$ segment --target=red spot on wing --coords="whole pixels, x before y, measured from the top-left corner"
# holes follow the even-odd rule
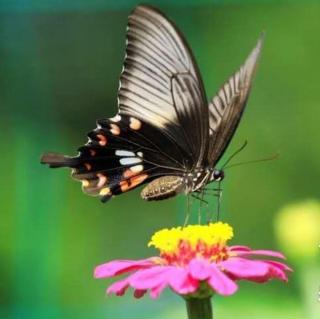
[[[120,187],[122,192],[125,192],[137,186],[143,182],[148,176],[148,174],[139,174],[141,175],[134,176],[126,180],[120,182]]]
[[[123,177],[127,179],[128,178],[130,178],[138,174],[134,172],[129,168],[130,169],[125,170],[123,174]]]
[[[101,146],[105,146],[107,143],[107,139],[104,135],[100,134],[97,134],[98,140],[99,138],[99,143]]]
[[[91,156],[95,156],[96,155],[96,151],[94,149],[90,149],[89,151]]]

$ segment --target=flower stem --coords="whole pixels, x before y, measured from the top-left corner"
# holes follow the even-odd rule
[[[213,318],[211,302],[210,297],[206,297],[208,298],[187,298],[186,301],[187,307],[188,319],[211,319]]]

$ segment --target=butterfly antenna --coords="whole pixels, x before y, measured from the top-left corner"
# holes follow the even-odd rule
[[[280,154],[278,153],[277,153],[273,155],[272,156],[260,159],[248,161],[241,162],[230,165],[225,167],[224,169],[228,169],[232,167],[255,163],[262,162],[270,161],[278,159]]]
[[[238,154],[247,146],[248,142],[246,139],[242,146],[233,153],[222,166],[221,168],[222,170],[227,167],[227,164]]]

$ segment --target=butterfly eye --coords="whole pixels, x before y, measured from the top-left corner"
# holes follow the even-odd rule
[[[224,178],[224,171],[222,170],[215,169],[213,172],[213,180],[218,181],[222,181]]]

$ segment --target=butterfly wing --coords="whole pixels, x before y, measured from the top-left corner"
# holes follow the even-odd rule
[[[42,157],[41,162],[47,164],[51,167],[55,168],[60,167],[68,167],[72,168],[72,177],[82,182],[83,191],[88,194],[94,196],[100,196],[103,202],[115,195],[121,194],[152,180],[157,177],[167,175],[182,176],[186,169],[177,159],[184,157],[180,149],[176,147],[174,141],[167,140],[165,135],[159,130],[148,124],[126,116],[121,116],[121,122],[117,118],[99,120],[97,128],[88,134],[89,140],[86,145],[80,147],[78,156],[70,157],[55,153],[47,153]],[[151,136],[153,139],[166,141],[166,150],[164,151],[160,148],[149,138]]]
[[[263,41],[263,36],[261,36],[254,49],[253,49],[244,63],[237,72],[233,74],[212,99],[209,103],[209,137],[208,160],[211,166],[214,166],[221,157],[233,136],[238,125],[247,102],[250,91],[251,85],[261,50]]]
[[[152,180],[157,177],[165,175],[173,175],[182,176],[185,170],[184,166],[177,160],[182,155],[181,150],[177,149],[173,141],[166,139],[162,132],[147,123],[126,116],[122,116],[120,121],[116,122],[111,119],[106,119],[98,121],[98,127],[93,131],[89,133],[89,142],[84,146],[79,149],[78,164],[73,166],[74,168],[72,175],[75,179],[82,181],[84,191],[91,195],[100,195],[104,202],[111,197],[133,189]],[[156,145],[150,138],[158,140],[166,140],[166,151],[164,151]]]
[[[138,6],[129,17],[126,53],[123,71],[121,75],[118,95],[119,113],[113,118],[99,121],[96,129],[89,133],[89,142],[80,148],[78,157],[70,157],[54,153],[45,154],[41,161],[52,167],[71,167],[73,178],[82,181],[83,189],[87,194],[100,196],[103,201],[162,176],[180,176],[200,163],[205,155],[208,138],[208,110],[201,78],[191,53],[182,36],[176,28],[162,13],[148,6]]]
[[[145,5],[136,8],[129,17],[127,33],[127,45],[123,71],[120,78],[119,99],[119,114],[130,116],[140,119],[161,130],[170,138],[175,140],[176,144],[188,154],[189,159],[186,165],[192,167],[201,162],[206,150],[208,138],[208,109],[204,89],[200,75],[192,54],[185,40],[174,24],[167,19],[160,11]],[[192,127],[192,134],[189,133]]]

